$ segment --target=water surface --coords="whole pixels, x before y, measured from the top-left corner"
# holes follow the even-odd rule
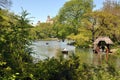
[[[71,46],[66,44],[70,41],[61,42],[63,41],[58,42],[60,41],[35,41],[35,43],[34,41],[30,47],[34,50],[32,51],[36,54],[32,54],[33,58],[34,56],[34,61],[37,61],[45,59],[49,57],[49,58],[53,57],[57,57],[57,55],[61,54],[63,55],[61,51],[65,48],[68,50],[69,54],[69,55],[74,54],[78,55],[79,57],[80,55],[81,62],[85,62],[87,63],[99,65],[97,64],[103,64],[103,60],[105,60],[105,53],[100,54],[102,55],[93,54],[92,49],[90,48],[75,48],[75,46]],[[120,59],[120,58],[115,57],[111,56],[110,58],[109,56],[109,61],[115,61],[112,63],[118,64],[116,65],[120,65],[119,63]]]
[[[62,51],[65,47],[67,49],[69,53],[75,53],[75,47],[73,46],[67,45],[68,41],[63,42],[61,41],[37,41],[33,42],[31,46],[33,50],[33,52],[34,52],[36,53],[31,55],[36,59],[44,59],[48,57],[51,58],[52,57],[56,57],[56,56],[58,52],[58,51]]]

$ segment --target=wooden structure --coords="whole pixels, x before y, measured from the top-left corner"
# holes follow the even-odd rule
[[[105,48],[109,49],[108,50],[109,53],[110,51],[110,44],[113,44],[112,40],[108,37],[100,36],[102,37],[99,37],[95,40],[93,44],[94,44],[94,50],[93,48],[94,52],[98,53],[100,50],[101,48],[102,52],[105,52]]]

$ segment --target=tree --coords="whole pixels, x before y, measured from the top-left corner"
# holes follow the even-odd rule
[[[0,0],[0,4],[1,8],[5,8],[10,7],[12,3],[11,0]]]
[[[106,0],[105,2],[104,0],[102,11],[103,11],[112,15],[115,15],[113,16],[117,18],[113,20],[114,24],[115,25],[113,26],[117,28],[114,28],[112,30],[112,37],[114,41],[119,42],[120,40],[119,34],[120,35],[119,31],[119,27],[120,23],[119,25],[120,11],[120,4],[118,0]],[[114,22],[114,20],[115,20],[115,21]]]
[[[38,24],[35,28],[34,26],[34,29],[36,35],[36,39],[40,39],[51,38],[55,36],[55,34],[53,28],[53,24],[47,23],[42,23]]]
[[[0,45],[1,51],[0,49],[0,54],[3,60],[4,61],[6,62],[6,66],[9,66],[11,71],[11,72],[15,73],[18,72],[16,73],[21,73],[25,75],[26,73],[26,64],[32,62],[32,57],[30,55],[31,52],[29,48],[30,41],[29,34],[29,30],[31,27],[28,22],[28,20],[26,16],[29,14],[25,11],[22,12],[21,16],[16,15],[8,12],[9,11],[4,10],[0,10],[0,34],[1,32],[0,39]],[[3,77],[6,76],[5,74]]]
[[[119,31],[120,29],[119,23],[120,23],[119,17],[116,16],[111,14],[112,13],[108,13],[103,11],[95,11],[93,12],[86,15],[88,15],[86,19],[87,19],[85,22],[86,26],[88,26],[88,28],[92,33],[93,34],[94,34],[92,39],[94,43],[94,39],[100,36],[110,36],[108,37],[112,38],[112,40],[118,42],[116,41],[120,41],[119,40],[118,36],[120,35]]]
[[[120,2],[119,4],[118,0],[106,0],[103,2],[103,6],[102,11],[104,11],[112,14],[120,17],[120,13],[119,15],[120,11]]]
[[[78,33],[78,29],[81,25],[81,20],[84,18],[83,15],[88,12],[91,12],[93,7],[93,1],[91,0],[71,0],[67,2],[66,2],[62,8],[61,9],[58,15],[58,22],[60,22],[60,24],[65,24],[70,34],[73,33],[76,35]]]

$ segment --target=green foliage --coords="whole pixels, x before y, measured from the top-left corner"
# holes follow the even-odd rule
[[[34,74],[34,78],[38,80],[38,79],[45,80],[84,80],[82,79],[87,80],[104,80],[109,79],[114,80],[118,79],[119,75],[120,75],[119,73],[120,69],[118,68],[116,69],[115,65],[111,64],[113,63],[107,62],[109,63],[104,63],[101,65],[95,65],[91,64],[93,65],[87,63],[83,63],[81,62],[81,58],[77,56],[73,56],[75,57],[71,57],[68,59],[61,59],[61,60],[53,58],[49,59],[51,58],[45,59],[47,60],[39,61],[39,62],[35,64],[35,72],[32,74]]]
[[[53,58],[51,59],[47,59],[43,61],[41,61],[38,63],[36,65],[35,77],[38,79],[49,80],[75,80],[73,79],[77,80],[77,77],[76,70],[79,65],[79,62],[71,62],[74,61],[72,59],[68,60],[64,60],[60,61],[57,59]],[[77,61],[77,57],[76,60]],[[74,73],[74,77],[73,75]]]
[[[24,9],[21,15],[16,15],[6,10],[0,10],[0,63],[0,80],[53,80],[104,80],[118,80],[120,75],[120,70],[119,65],[116,67],[116,56],[108,56],[110,57],[112,61],[105,62],[101,65],[88,64],[88,62],[86,53],[79,53],[79,55],[73,55],[68,58],[69,59],[64,59],[60,54],[61,58],[55,59],[57,58],[50,58],[43,60],[42,60],[37,63],[33,63],[32,61],[31,50],[29,46],[31,39],[35,40],[36,39],[42,39],[54,37],[57,37],[61,39],[66,39],[66,38],[74,40],[76,44],[76,46],[84,46],[88,45],[91,41],[92,33],[90,32],[95,32],[95,37],[100,36],[109,36],[115,41],[119,41],[120,39],[120,32],[119,34],[120,28],[120,21],[118,15],[113,14],[102,11],[98,11],[92,12],[93,5],[93,1],[91,0],[71,0],[67,2],[66,2],[55,19],[56,19],[56,23],[53,24],[43,23],[40,24],[35,27],[32,27],[29,23],[30,21],[27,15],[30,15]],[[118,49],[117,54],[118,60],[119,58],[120,50]],[[93,31],[92,27],[94,27],[95,31]],[[82,61],[86,59],[87,62]],[[119,9],[119,4],[118,7]],[[80,54],[85,54],[83,55]]]
[[[62,8],[61,9],[57,17],[57,21],[61,24],[62,24],[67,28],[65,29],[69,34],[74,33],[76,35],[78,32],[78,28],[82,26],[81,25],[82,21],[80,21],[84,18],[83,15],[88,12],[92,11],[93,5],[92,4],[92,0],[71,0],[67,2],[66,2]]]
[[[35,39],[43,39],[55,37],[55,33],[53,29],[53,24],[45,23],[41,23],[39,24],[30,30],[32,30],[31,34],[32,32],[32,35],[35,35],[33,36],[34,38]]]
[[[117,54],[114,56],[120,57],[120,51],[119,47],[117,48],[116,46],[116,49],[114,53]]]
[[[3,60],[0,60],[6,63],[0,66],[6,66],[5,68],[3,67],[3,70],[1,74],[4,74],[4,78],[6,77],[7,79],[16,73],[16,72],[21,73],[23,73],[20,75],[26,74],[26,70],[25,66],[27,66],[27,62],[28,63],[32,62],[32,57],[30,55],[31,52],[29,48],[28,47],[28,46],[30,43],[29,30],[31,27],[28,22],[28,19],[25,17],[29,14],[25,11],[22,11],[24,12],[20,15],[22,16],[17,16],[4,10],[0,10],[0,15],[1,19],[0,26],[0,34],[1,32],[0,38],[1,36],[0,41],[0,46],[1,50],[0,51],[1,59]],[[11,70],[9,71],[6,70]],[[7,72],[9,73],[6,73]]]
[[[114,41],[118,42],[119,40],[119,35],[120,35],[118,31],[119,31],[120,27],[119,26],[119,21],[120,21],[118,16],[113,15],[109,13],[102,11],[95,11],[91,13],[85,15],[86,17],[86,21],[85,19],[83,20],[86,25],[88,29],[89,30],[94,34],[94,38],[96,38],[100,36],[108,36]]]

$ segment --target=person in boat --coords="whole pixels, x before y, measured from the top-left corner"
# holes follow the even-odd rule
[[[62,51],[63,54],[68,54],[68,51],[65,47]]]
[[[103,53],[105,49],[105,46],[103,45],[101,47]]]

